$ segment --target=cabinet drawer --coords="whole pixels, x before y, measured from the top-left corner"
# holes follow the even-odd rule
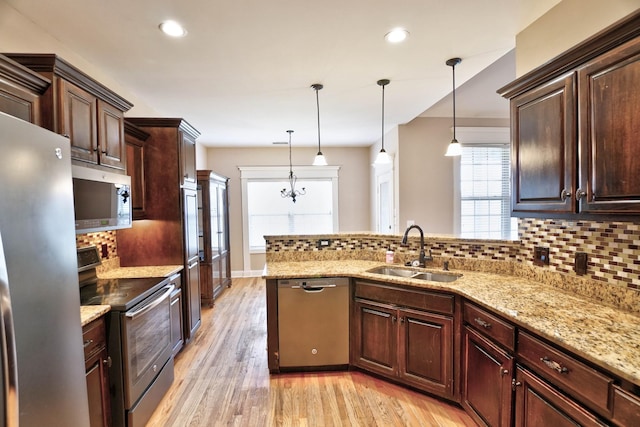
[[[613,401],[614,399],[613,408],[613,420],[617,425],[625,426],[640,425],[640,398],[614,385]]]
[[[106,344],[105,323],[102,317],[99,319],[95,320],[83,327],[83,343],[85,360],[95,353],[100,351]]]
[[[360,298],[392,304],[398,306],[407,307],[447,314],[453,314],[454,310],[454,296],[432,292],[400,288],[385,285],[362,282],[356,282],[355,296]]]
[[[609,395],[613,380],[594,369],[589,367],[560,351],[521,331],[518,335],[518,354],[535,371],[578,399],[588,404],[595,410],[606,415],[610,415]]]
[[[493,339],[511,351],[515,350],[515,327],[484,310],[472,304],[464,303],[464,320],[474,328],[478,330],[483,334]]]

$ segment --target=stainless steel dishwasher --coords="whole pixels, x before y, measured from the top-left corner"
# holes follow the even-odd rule
[[[280,367],[311,367],[345,365],[349,364],[349,278],[338,278],[290,279],[278,279],[278,320]]]

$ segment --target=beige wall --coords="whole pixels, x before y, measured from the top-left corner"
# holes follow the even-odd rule
[[[288,148],[207,148],[206,167],[230,178],[230,189],[229,193],[230,207],[231,266],[233,272],[243,270],[243,240],[240,173],[237,166],[280,166],[288,164]],[[343,148],[323,147],[323,151],[330,165],[339,165],[339,231],[368,231],[371,222],[368,208],[370,204],[369,187],[371,164],[368,147],[352,148]],[[295,165],[310,165],[317,151],[313,148],[294,148],[292,156],[295,171]],[[251,261],[251,270],[261,270],[264,265],[264,255],[253,255]],[[274,197],[280,197],[277,193]]]
[[[520,76],[533,69],[543,64],[615,22],[640,8],[640,0],[564,0],[518,34],[516,38],[516,74]]]
[[[134,104],[134,106],[126,115],[131,117],[138,116],[158,116],[159,112],[136,97],[132,91],[124,87],[89,61],[78,55],[37,26],[3,1],[0,1],[0,52],[31,53],[55,53],[68,62]]]
[[[427,233],[450,235],[454,234],[454,190],[453,186],[454,172],[454,159],[443,156],[452,137],[452,120],[448,118],[432,118],[418,117],[407,124],[399,126],[398,169],[398,180],[399,230],[401,234],[406,228],[408,220],[412,220]],[[509,127],[509,119],[457,118],[457,127]]]

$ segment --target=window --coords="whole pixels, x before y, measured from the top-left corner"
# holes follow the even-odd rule
[[[333,196],[331,180],[299,180],[295,187],[299,189],[305,186],[307,194],[298,198],[294,204],[290,198],[284,198],[279,195],[282,188],[290,189],[289,180],[275,181],[261,181],[255,180],[247,182],[247,189],[249,245],[251,251],[264,250],[265,246],[264,235],[311,234],[333,233]]]
[[[470,130],[461,140],[466,141],[462,145],[462,155],[459,160],[459,233],[461,237],[468,238],[493,239],[512,239],[517,238],[517,219],[510,217],[510,149],[508,141],[508,129],[500,131],[501,128],[475,128],[475,132]]]
[[[264,235],[311,234],[330,234],[338,231],[338,166],[314,166],[312,167],[295,167],[294,172],[297,178],[296,189],[306,188],[306,194],[299,197],[294,204],[290,198],[284,198],[280,195],[282,188],[291,189],[288,179],[289,167],[240,167],[242,186],[244,243],[246,259],[251,252],[263,252],[265,248]]]

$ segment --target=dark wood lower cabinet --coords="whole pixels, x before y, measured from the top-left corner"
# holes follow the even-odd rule
[[[355,314],[352,359],[354,364],[363,369],[397,379],[406,384],[441,396],[451,398],[453,394],[453,319],[447,316],[412,309],[398,308],[392,305],[357,299],[354,305]]]
[[[513,383],[515,390],[515,427],[543,426],[564,427],[574,427],[579,426],[588,427],[605,425],[596,417],[570,398],[566,396],[532,373],[518,365]]]
[[[85,366],[87,389],[89,404],[90,427],[107,427],[111,426],[111,410],[109,384],[109,376],[108,369],[111,362],[107,352],[106,343],[105,322],[103,317],[94,321],[83,327],[83,335],[85,359]]]
[[[512,413],[512,381],[514,358],[509,354],[467,326],[465,326],[463,333],[462,384],[462,406],[474,419],[480,425],[507,427],[511,425]]]

